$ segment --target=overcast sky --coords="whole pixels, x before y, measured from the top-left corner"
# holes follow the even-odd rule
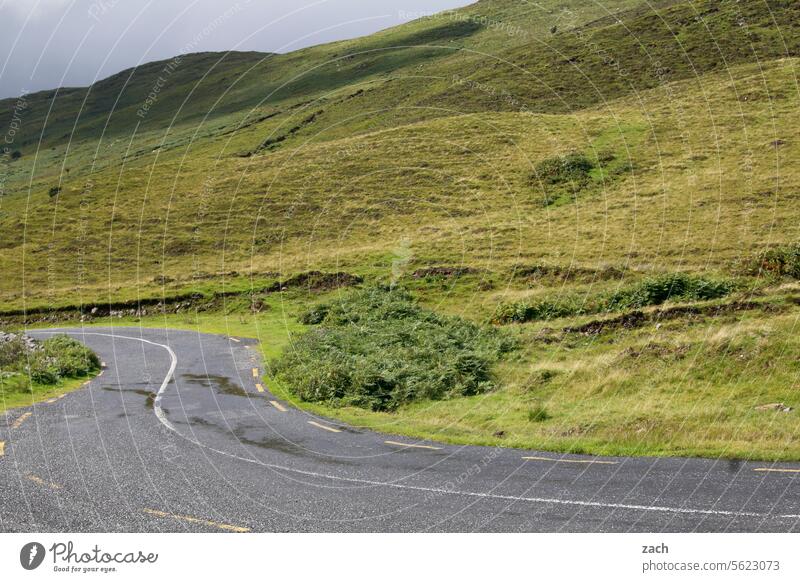
[[[0,0],[0,98],[16,96],[22,93],[62,86],[84,86],[129,67],[186,52],[237,50],[253,50],[269,52],[286,52],[307,46],[366,34],[410,20],[419,12],[433,12],[470,4],[472,0]]]

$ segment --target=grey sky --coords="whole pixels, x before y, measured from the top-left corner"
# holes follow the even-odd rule
[[[129,67],[186,52],[241,50],[286,52],[307,46],[367,34],[411,19],[420,12],[427,13],[470,4],[471,0],[0,0],[0,98],[16,96],[22,93],[62,86],[84,86]]]

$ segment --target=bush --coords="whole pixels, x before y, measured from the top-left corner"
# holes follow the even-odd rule
[[[48,193],[50,197],[54,197],[58,195],[62,190],[63,189],[59,186],[54,186],[49,189]]]
[[[779,277],[787,276],[796,279],[800,279],[800,242],[789,246],[766,250],[760,253],[755,257],[746,261],[743,266],[742,270],[747,274],[759,276],[764,274]]]
[[[709,300],[723,297],[729,294],[735,289],[735,285],[729,281],[717,281],[679,273],[659,276],[647,279],[636,285],[619,291],[611,295],[605,302],[606,309],[610,311],[642,307],[661,304],[671,299],[678,299],[686,301],[699,300]]]
[[[22,153],[18,150],[16,150],[11,153],[11,160],[17,160],[21,158],[22,157]]]
[[[316,308],[300,318],[305,321],[320,321],[319,325],[301,336],[275,363],[276,375],[304,401],[322,401],[334,405],[351,405],[378,411],[390,411],[405,403],[424,399],[437,400],[481,393],[494,388],[491,367],[504,353],[513,348],[513,343],[497,330],[487,329],[458,318],[443,316],[422,308],[404,290],[376,287],[350,293],[341,300]]]
[[[0,366],[4,367],[4,372],[23,373],[28,376],[32,382],[40,384],[54,384],[64,378],[71,378],[84,376],[100,367],[100,363],[96,355],[82,344],[64,335],[59,335],[48,339],[31,348],[28,347],[22,337],[18,336],[0,342]]]
[[[20,361],[26,355],[26,347],[24,342],[20,336],[14,336],[7,339],[0,340],[0,367],[4,368],[8,367],[12,367]]]
[[[525,301],[503,304],[499,305],[491,321],[496,324],[523,323],[538,320],[546,320],[583,314],[586,310],[578,299],[573,298],[558,301],[546,300],[530,303]]]
[[[564,156],[560,156],[546,159],[537,164],[534,175],[531,177],[535,180],[540,180],[550,184],[561,184],[566,182],[583,183],[589,179],[590,171],[594,168],[594,164],[584,155],[579,153],[571,153]]]

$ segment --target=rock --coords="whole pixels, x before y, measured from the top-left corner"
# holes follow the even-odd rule
[[[791,412],[793,409],[787,406],[783,403],[772,403],[768,404],[760,405],[755,407],[755,410],[762,411],[789,412]]]

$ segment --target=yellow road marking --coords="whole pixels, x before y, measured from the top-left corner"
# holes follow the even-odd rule
[[[4,456],[5,452],[5,441],[0,441],[0,456]]]
[[[48,400],[47,399],[46,403],[49,404],[55,403],[58,399],[56,398],[52,398]]]
[[[145,508],[144,512],[157,517],[170,518],[191,523],[205,525],[228,531],[231,531],[239,533],[244,533],[252,531],[249,528],[241,527],[193,517],[189,516],[172,514],[156,510]]]
[[[286,412],[286,408],[282,406],[279,402],[272,400],[270,402],[271,405],[281,412]]]
[[[228,338],[232,341],[237,342],[235,343],[240,343],[241,340],[238,339],[233,337]]]
[[[54,483],[50,483],[37,476],[32,474],[27,474],[29,475],[24,476],[29,480],[40,485],[53,489],[61,489],[60,485]]]
[[[262,385],[260,384],[256,384],[257,391],[263,393],[264,391],[264,389]]]
[[[441,450],[441,447],[404,443],[393,441],[386,440],[384,444],[394,445],[404,447],[425,449],[436,450]]]
[[[543,457],[522,457],[523,460],[545,461],[550,462],[576,463],[583,464],[602,464],[613,465],[618,463],[614,461],[592,460],[566,459],[559,459]]]
[[[32,413],[30,412],[26,412],[20,416],[12,425],[11,427],[12,429],[16,429],[20,427],[31,415]]]
[[[308,421],[308,423],[321,429],[336,433],[338,433],[342,432],[341,430],[315,422],[316,421]]]
[[[258,378],[259,374],[257,367],[252,369],[252,374],[254,378]]]
[[[800,469],[789,469],[769,468],[755,468],[754,471],[761,472],[769,472],[790,473],[800,473]]]

